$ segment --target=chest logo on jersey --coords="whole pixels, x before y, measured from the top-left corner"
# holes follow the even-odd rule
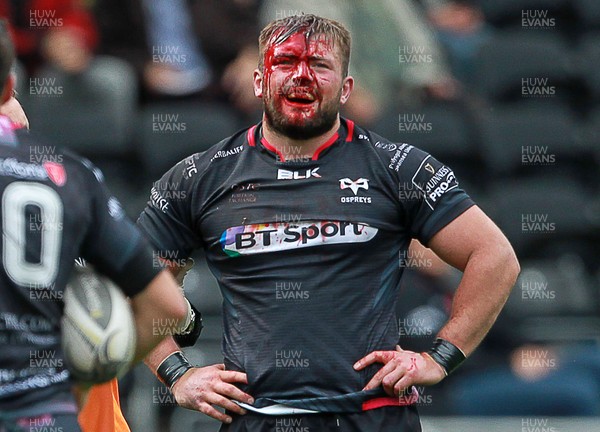
[[[318,173],[319,167],[316,168],[297,171],[283,170],[285,169],[278,169],[277,174],[277,180],[295,180],[313,178],[311,177],[317,178],[321,178],[321,175]]]
[[[360,178],[354,181],[349,178],[343,178],[339,179],[340,189],[345,190],[350,189],[354,196],[343,196],[340,198],[340,202],[345,203],[362,203],[371,204],[371,196],[358,196],[359,189],[369,190],[369,180],[365,178]]]
[[[356,196],[360,188],[367,190],[370,188],[368,184],[369,180],[364,178],[360,178],[353,182],[350,178],[344,178],[339,180],[340,184],[340,190],[348,189],[349,188]]]
[[[282,251],[302,248],[345,243],[360,243],[367,242],[374,238],[379,229],[363,223],[332,221],[304,221],[299,223],[275,223],[246,225],[229,228],[223,232],[220,240],[223,251],[228,255],[234,257],[244,255]]]

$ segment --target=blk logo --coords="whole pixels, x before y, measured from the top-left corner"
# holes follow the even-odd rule
[[[368,185],[369,179],[360,178],[354,181],[349,178],[344,178],[339,180],[340,184],[340,189],[342,190],[350,188],[355,195],[357,195],[359,189],[363,189],[368,190],[370,185]]]
[[[290,180],[307,179],[312,177],[319,178],[322,176],[316,171],[320,170],[318,166],[317,168],[298,171],[291,171],[282,169],[278,169],[277,175],[277,179],[282,180]]]

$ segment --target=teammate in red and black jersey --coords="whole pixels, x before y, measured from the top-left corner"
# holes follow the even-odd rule
[[[452,170],[424,152],[408,144],[395,144],[338,116],[340,105],[346,102],[353,88],[353,79],[347,75],[350,37],[340,24],[308,14],[277,20],[264,29],[259,40],[261,61],[254,75],[254,92],[264,102],[264,121],[178,163],[153,185],[150,203],[137,221],[163,255],[185,259],[196,249],[202,247],[223,294],[224,334],[223,341],[224,365],[192,369],[171,339],[164,342],[146,361],[171,388],[180,405],[201,411],[225,422],[221,431],[272,431],[280,417],[293,415],[297,424],[310,430],[420,431],[414,400],[418,398],[413,385],[436,385],[468,356],[488,332],[515,282],[519,267],[511,247],[500,231],[460,188]],[[403,267],[398,263],[415,237],[449,263],[464,271],[450,317],[428,353],[405,351],[398,346],[399,330],[395,313]],[[164,361],[179,365],[186,372],[174,378],[158,366]],[[218,413],[211,404],[228,409],[227,414]]]
[[[0,219],[2,234],[0,276],[0,410],[0,430],[23,431],[48,428],[68,432],[80,430],[77,420],[77,407],[71,391],[73,384],[63,359],[60,337],[60,320],[63,310],[63,292],[77,258],[82,257],[116,282],[130,298],[137,326],[137,359],[147,354],[161,339],[153,334],[154,320],[158,318],[181,320],[185,316],[186,306],[177,284],[169,273],[154,265],[152,249],[134,224],[126,218],[117,200],[109,194],[103,182],[102,174],[87,161],[33,137],[24,129],[20,129],[7,117],[0,115]],[[11,99],[14,78],[9,73],[15,54],[4,23],[0,19],[0,62],[1,104]]]

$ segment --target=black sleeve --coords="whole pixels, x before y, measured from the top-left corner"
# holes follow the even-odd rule
[[[103,181],[102,173],[88,161],[84,161],[85,169],[85,177],[89,180],[86,192],[90,194],[92,218],[92,222],[83,243],[82,256],[95,266],[97,270],[110,278],[119,285],[125,294],[129,296],[134,296],[143,290],[162,268],[154,262],[152,249],[149,243],[134,224],[126,216],[118,200],[110,194]]]
[[[411,235],[422,243],[426,245],[434,235],[474,204],[470,197],[460,188],[454,172],[450,168],[443,164],[427,153],[419,149],[412,147],[406,156],[406,160],[399,171],[400,181],[400,193],[399,197],[404,208]],[[403,188],[414,193],[402,195]]]
[[[187,258],[193,251],[201,246],[201,239],[195,230],[194,215],[201,212],[200,208],[194,209],[194,198],[197,191],[198,176],[195,172],[198,155],[187,158],[175,165],[159,180],[152,185],[149,202],[138,219],[137,224],[158,250],[159,258],[180,263]]]

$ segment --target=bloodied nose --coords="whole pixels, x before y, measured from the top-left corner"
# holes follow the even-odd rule
[[[306,61],[298,61],[294,66],[292,74],[292,80],[303,80],[301,79],[312,80],[312,75],[308,65]]]

